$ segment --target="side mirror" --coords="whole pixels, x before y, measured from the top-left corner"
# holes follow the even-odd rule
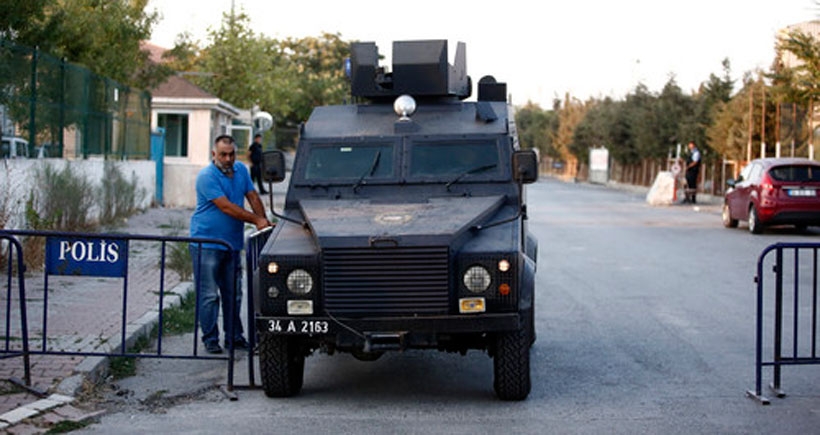
[[[726,180],[726,183],[729,187],[734,188],[738,180],[732,179],[731,178]]]
[[[536,153],[532,150],[520,150],[514,152],[512,160],[512,169],[514,180],[519,181],[519,180],[524,184],[528,184],[537,181],[538,177],[538,159]]]
[[[276,183],[284,181],[286,173],[284,153],[280,151],[268,151],[263,153],[262,166],[262,176],[264,181],[269,182]]]

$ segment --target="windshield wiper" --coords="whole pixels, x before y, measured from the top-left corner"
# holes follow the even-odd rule
[[[481,172],[497,167],[497,163],[492,163],[494,164],[489,164],[470,169],[460,174],[450,181],[445,185],[447,191],[450,192],[450,186],[458,182],[463,178],[469,175]]]
[[[357,193],[359,189],[363,184],[366,178],[372,176],[375,172],[378,166],[380,159],[381,152],[382,151],[378,150],[374,157],[373,161],[370,168],[360,177],[356,183],[352,186],[354,193]]]

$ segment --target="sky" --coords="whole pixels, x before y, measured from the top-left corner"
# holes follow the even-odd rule
[[[320,36],[323,32],[338,33],[343,40],[374,41],[389,68],[391,43],[400,40],[448,39],[451,64],[457,42],[466,42],[467,71],[475,84],[483,75],[491,75],[501,82],[506,82],[514,105],[535,103],[546,109],[567,94],[580,99],[611,97],[620,100],[642,82],[653,92],[659,92],[672,75],[684,92],[693,91],[712,74],[722,76],[722,59],[729,58],[733,79],[740,79],[745,72],[768,69],[774,58],[774,39],[778,30],[789,25],[820,18],[820,8],[814,0],[622,0],[552,1],[512,0],[494,1],[415,0],[400,2],[317,0],[288,1],[252,0],[149,0],[148,9],[160,12],[160,22],[153,28],[152,43],[171,49],[177,35],[185,30],[203,45],[208,45],[208,29],[219,29],[223,12],[243,11],[250,17],[253,31],[274,38]]]

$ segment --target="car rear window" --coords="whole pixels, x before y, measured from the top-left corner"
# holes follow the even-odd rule
[[[788,165],[775,167],[769,170],[769,173],[772,178],[777,181],[790,182],[805,182],[809,181],[820,182],[820,167],[808,165]]]

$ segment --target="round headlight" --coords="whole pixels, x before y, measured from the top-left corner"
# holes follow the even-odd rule
[[[293,270],[288,276],[286,283],[289,290],[294,293],[299,294],[307,294],[312,290],[313,280],[310,274],[306,271],[302,269]]]
[[[465,273],[463,279],[464,285],[472,292],[479,293],[485,291],[490,286],[491,280],[490,273],[483,266],[471,266]]]

